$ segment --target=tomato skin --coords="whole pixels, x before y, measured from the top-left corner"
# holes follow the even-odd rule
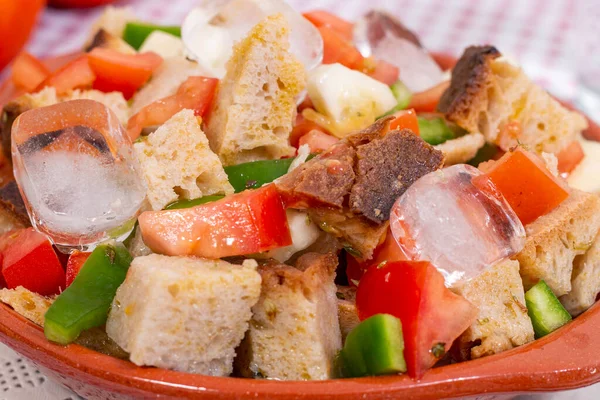
[[[499,160],[490,165],[483,176],[477,177],[473,180],[473,184],[480,185],[481,178],[489,178],[497,189],[504,197],[516,213],[524,226],[553,210],[569,196],[568,192],[562,185],[559,180],[550,173],[540,159],[519,147],[512,152],[508,152]]]
[[[328,149],[332,146],[339,141],[339,139],[320,130],[316,129],[311,131],[299,138],[299,147],[305,144],[309,146],[311,153],[319,153],[324,151]]]
[[[138,138],[144,127],[162,124],[180,111],[186,108],[193,109],[196,116],[202,117],[206,114],[214,96],[218,83],[218,79],[195,76],[190,77],[181,85],[176,94],[154,102],[145,107],[141,110],[128,121],[128,134],[132,141]]]
[[[358,50],[348,41],[337,32],[334,30],[326,26],[321,26],[318,29],[323,39],[324,44],[323,57],[323,64],[328,64],[339,63],[351,69],[360,70],[362,69],[364,63],[364,59]]]
[[[299,139],[314,130],[317,130],[326,133],[324,129],[319,125],[312,121],[306,120],[301,113],[297,113],[295,124],[290,135],[290,144],[295,147],[299,147]]]
[[[94,89],[106,92],[121,91],[126,99],[130,99],[137,90],[149,80],[154,70],[160,66],[162,62],[162,58],[157,54],[152,52],[133,54],[124,54],[111,49],[95,48],[88,54],[90,67],[96,76],[94,83]]]
[[[21,52],[16,58],[12,66],[11,73],[11,79],[16,86],[24,89],[30,91],[34,89],[50,75],[49,69],[39,60],[27,52]]]
[[[64,94],[74,89],[85,89],[90,88],[95,81],[96,77],[88,62],[88,58],[86,55],[82,55],[58,69],[45,79],[35,90],[36,91],[40,90],[47,86],[54,87],[56,90],[57,94]]]
[[[312,10],[314,11],[307,12],[302,15],[318,28],[324,26],[328,27],[340,34],[345,40],[349,42],[353,40],[353,24],[335,15],[323,10]]]
[[[394,113],[395,119],[389,123],[389,130],[394,130],[409,129],[417,135],[420,133],[419,128],[418,121],[416,113],[414,109],[407,109]]]
[[[2,267],[2,273],[8,288],[13,289],[20,285],[33,292],[46,296],[57,294],[65,288],[65,273],[58,258],[46,236],[37,232],[32,228],[27,228],[13,234],[9,239],[3,252]]]
[[[92,253],[86,252],[75,251],[69,256],[66,269],[66,287],[70,286],[74,279],[75,279],[81,268],[90,255]]]
[[[34,28],[39,15],[45,4],[45,0],[0,0],[0,37],[4,38],[0,47],[0,72],[16,56],[25,44]]]
[[[461,296],[455,294],[445,287],[443,277],[431,263],[423,261],[398,261],[370,267],[363,276],[358,286],[356,302],[360,319],[364,320],[373,315],[385,312],[401,319],[405,348],[404,353],[409,375],[418,379],[422,377],[426,370],[434,365],[440,357],[433,356],[432,349],[441,343],[445,352],[449,350],[454,340],[468,328],[476,320],[478,309]]]
[[[193,207],[192,208],[143,212],[139,218],[139,224],[144,241],[155,252],[168,255],[192,255],[214,259],[230,256],[251,254],[289,245],[292,243],[285,211],[275,185],[271,184],[255,190],[248,190],[226,197],[221,200]]]
[[[53,7],[60,8],[87,8],[110,4],[116,1],[114,0],[48,0],[48,4]]]
[[[434,60],[443,71],[445,71],[453,69],[456,64],[458,60],[457,58],[451,55],[445,53],[441,53],[433,52],[435,53],[431,53],[431,55]]]
[[[414,93],[411,98],[408,108],[413,108],[417,112],[435,112],[438,104],[442,95],[449,86],[451,82],[445,81],[429,89],[422,92]]]
[[[574,170],[581,162],[585,156],[583,149],[579,141],[575,140],[569,144],[564,148],[557,154],[558,165],[558,169],[559,173],[564,174],[568,174]]]

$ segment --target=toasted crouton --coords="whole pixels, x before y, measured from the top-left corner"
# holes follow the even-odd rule
[[[470,358],[477,358],[498,353],[524,344],[534,340],[534,333],[532,324],[525,306],[524,291],[519,272],[519,263],[508,259],[499,262],[478,276],[452,289],[479,308],[479,313],[475,322],[460,336],[459,340],[461,347],[470,348]]]
[[[99,30],[102,29],[108,33],[119,38],[122,38],[127,23],[136,21],[137,19],[131,8],[127,7],[119,7],[107,6],[101,16],[93,23],[87,47]]]
[[[206,131],[212,148],[219,156],[226,166],[261,159],[277,159],[294,154],[295,150],[288,142],[296,112],[296,98],[304,88],[306,80],[304,66],[289,52],[289,26],[283,15],[278,14],[269,17],[255,26],[245,38],[234,47],[233,55],[227,64],[227,72],[220,84],[213,105]]]
[[[567,294],[559,298],[561,302],[572,316],[577,316],[593,305],[600,290],[600,235],[598,235],[590,248],[585,254],[575,257],[573,265],[573,272],[571,280],[572,290]]]
[[[0,289],[0,301],[1,301],[9,305],[19,314],[40,326],[44,326],[44,316],[54,299],[44,297],[36,293],[30,291],[19,285],[16,289]]]
[[[192,199],[215,194],[230,194],[234,191],[219,159],[210,149],[207,138],[200,128],[198,120],[193,111],[185,109],[176,114],[158,129],[143,140],[133,145],[136,152],[149,188],[147,196],[153,210],[160,210],[170,203],[179,199]]]
[[[485,138],[481,133],[468,134],[445,142],[441,144],[434,146],[435,149],[441,151],[444,155],[444,165],[448,166],[465,163],[474,158],[480,148],[482,148],[485,144]]]
[[[190,61],[183,57],[172,57],[164,59],[162,63],[153,74],[151,81],[142,87],[134,96],[132,100],[131,111],[131,115],[137,114],[141,109],[155,101],[165,98],[176,93],[180,85],[190,76],[208,76],[205,70],[196,62]]]
[[[256,260],[247,260],[240,266],[223,261],[188,257],[172,257],[153,254],[149,256],[134,258],[125,281],[117,291],[106,326],[109,337],[130,354],[130,360],[137,365],[145,365],[213,376],[227,376],[232,372],[235,349],[243,339],[251,316],[251,308],[259,298],[261,278],[256,269]]]
[[[253,315],[248,333],[239,352],[239,357],[236,363],[242,375],[249,377],[258,376],[270,379],[291,380],[324,380],[332,377],[334,357],[341,347],[341,338],[337,308],[336,288],[334,281],[337,258],[334,254],[322,255],[313,253],[302,256],[298,261],[299,269],[286,265],[264,266],[259,269],[262,279],[262,288],[259,301],[252,309]]]
[[[505,151],[520,143],[528,146],[538,153],[557,153],[576,138],[579,133],[587,127],[587,122],[583,116],[564,107],[527,77],[521,68],[500,57],[500,53],[492,46],[472,46],[467,49],[454,68],[450,88],[443,94],[437,109],[446,114],[446,118],[471,132],[482,132],[488,141],[497,144]],[[522,132],[515,137],[507,127],[509,123],[518,123]]]
[[[541,279],[545,281],[557,297],[567,294],[571,291],[571,280],[574,258],[585,253],[597,235],[600,228],[600,198],[596,195],[574,190],[569,197],[553,211],[543,216],[526,226],[527,239],[523,250],[514,257],[520,262],[520,271],[526,291]]]
[[[59,98],[62,101],[66,101],[82,99],[94,100],[99,102],[110,108],[115,114],[122,125],[126,127],[130,115],[129,112],[129,107],[127,102],[121,92],[113,92],[107,93],[96,90],[75,90]]]
[[[101,28],[96,33],[91,41],[84,50],[88,52],[95,48],[111,49],[125,54],[135,54],[136,50],[121,38],[112,34]]]
[[[356,288],[352,287],[338,286],[336,294],[338,298],[337,302],[338,306],[338,314],[342,339],[343,343],[347,336],[360,322],[356,306]]]

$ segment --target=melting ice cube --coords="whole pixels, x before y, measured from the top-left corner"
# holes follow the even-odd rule
[[[187,15],[182,27],[182,38],[188,52],[202,66],[219,78],[225,76],[225,65],[232,53],[234,43],[240,41],[257,24],[269,16],[280,13],[285,16],[291,28],[290,37],[290,51],[305,65],[306,70],[310,70],[320,64],[323,56],[323,42],[319,32],[312,24],[283,0],[201,0],[198,6]]]
[[[361,54],[366,57],[373,56],[377,59],[381,59],[399,67],[401,81],[413,92],[419,92],[430,88],[443,81],[443,72],[427,51],[422,46],[415,34],[406,28],[402,23],[383,11],[373,10],[362,17],[354,24],[354,41]]]
[[[522,250],[525,242],[525,230],[519,219],[503,197],[479,170],[467,165],[455,165],[426,175],[413,184],[396,202],[392,208],[390,220],[392,234],[406,254],[412,259],[431,261],[444,276],[447,285],[451,286],[459,280],[468,279],[476,276],[493,263],[503,258],[512,256]]]
[[[32,223],[36,229],[48,235],[58,247],[67,252],[73,249],[91,249],[96,244],[109,238],[122,238],[130,232],[145,197],[146,187],[138,172],[139,168],[129,139],[112,111],[102,104],[91,100],[75,100],[43,108],[28,111],[19,116],[12,128],[12,149],[14,173]]]

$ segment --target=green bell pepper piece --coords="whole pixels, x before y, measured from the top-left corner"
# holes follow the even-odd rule
[[[267,183],[271,182],[287,173],[294,158],[286,158],[288,159],[270,160],[264,160],[251,162],[225,167],[224,169],[228,176],[229,180],[235,191],[237,193],[247,189],[258,188]]]
[[[382,115],[377,118],[378,119],[391,115],[399,111],[406,109],[410,103],[412,96],[412,92],[406,87],[400,79],[390,86],[392,92],[397,101],[397,105]]]
[[[178,200],[169,204],[165,208],[165,210],[179,209],[190,208],[199,205],[219,200],[225,197],[221,195],[213,195],[209,196],[206,196],[199,198],[188,200]]]
[[[442,117],[436,117],[430,119],[419,116],[417,116],[420,134],[422,139],[431,145],[436,145],[441,144],[451,139],[455,138],[455,133]]]
[[[342,377],[360,377],[401,373],[407,370],[403,353],[404,347],[401,320],[389,314],[377,314],[363,321],[352,330],[347,337],[344,346],[339,355],[337,360]]]
[[[72,284],[58,296],[45,314],[44,331],[46,338],[51,341],[66,345],[76,340],[82,331],[105,324],[111,304],[118,288],[124,282],[132,258],[129,252],[121,243],[111,242],[97,246],[82,267]]]
[[[541,280],[525,293],[526,306],[528,310],[528,314],[531,319],[536,338],[542,337],[550,333],[564,325],[572,319],[571,315],[567,311],[546,283]]]
[[[123,39],[134,48],[137,50],[141,47],[143,43],[151,33],[157,30],[168,33],[177,37],[181,37],[181,26],[162,26],[137,22],[131,22],[126,24],[123,34]]]

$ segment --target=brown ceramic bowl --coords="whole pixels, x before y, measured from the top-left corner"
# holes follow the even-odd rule
[[[500,354],[468,362],[432,369],[418,382],[405,375],[324,381],[291,382],[212,377],[137,366],[129,362],[110,357],[75,344],[64,347],[47,341],[42,329],[16,313],[8,305],[0,304],[0,340],[35,363],[58,381],[87,399],[161,398],[232,399],[294,399],[333,400],[409,398],[414,399],[432,399],[474,397],[510,398],[519,393],[556,391],[577,388],[600,382],[600,303],[596,305],[566,326],[540,340]],[[8,81],[0,89],[0,105],[19,93]],[[70,55],[47,61],[51,68],[56,68],[74,56]],[[600,128],[594,123],[586,133],[590,138],[600,139]]]
[[[137,366],[129,362],[103,355],[78,345],[60,346],[47,341],[41,329],[16,313],[8,306],[0,304],[0,340],[44,369],[53,378],[87,399],[156,398],[237,399],[284,399],[343,400],[404,398],[423,399],[457,398],[486,395],[500,395],[510,397],[518,393],[565,390],[589,385],[600,381],[600,304],[596,305],[572,322],[546,337],[510,351],[468,362],[432,369],[418,382],[405,375],[324,381],[293,382],[212,377]]]

